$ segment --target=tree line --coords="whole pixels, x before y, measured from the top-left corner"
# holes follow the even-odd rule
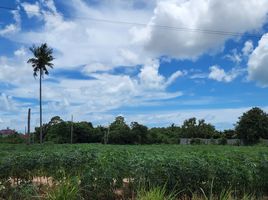
[[[114,121],[107,127],[99,126],[94,127],[92,123],[84,121],[78,122],[64,121],[58,116],[53,117],[50,121],[42,126],[42,139],[44,142],[63,143],[89,143],[125,144],[176,144],[180,143],[180,138],[186,138],[225,139],[242,139],[245,144],[251,144],[258,143],[261,138],[268,139],[268,114],[259,108],[255,107],[246,112],[241,116],[236,124],[234,129],[219,131],[211,124],[202,119],[198,120],[195,117],[185,120],[181,126],[173,124],[167,127],[157,127],[149,128],[146,126],[137,122],[132,122],[128,125],[125,121],[124,117],[120,116],[116,117]],[[33,136],[37,142],[40,137],[40,128],[36,127]],[[71,129],[73,130],[71,135]]]

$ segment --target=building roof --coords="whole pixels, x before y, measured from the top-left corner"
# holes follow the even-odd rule
[[[15,134],[15,131],[10,129],[3,129],[5,130],[0,130],[0,135],[10,135]]]

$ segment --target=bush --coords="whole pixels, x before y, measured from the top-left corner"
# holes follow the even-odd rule
[[[226,145],[227,143],[227,139],[225,138],[221,138],[218,140],[218,144],[221,145]]]
[[[193,139],[191,139],[190,144],[193,145],[197,145],[204,144],[204,143],[201,139],[195,138]]]
[[[214,144],[213,145],[217,144],[216,140],[213,138],[211,139],[210,140],[210,144]]]

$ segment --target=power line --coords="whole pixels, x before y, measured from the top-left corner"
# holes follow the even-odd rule
[[[256,38],[263,37],[268,37],[261,34],[254,34],[238,32],[225,31],[221,30],[203,29],[199,28],[179,27],[170,26],[157,24],[150,24],[134,22],[123,21],[117,20],[103,19],[87,17],[75,17],[71,19],[88,20],[98,22],[114,24],[131,25],[147,27],[146,26],[167,30],[176,31],[188,32],[197,33],[201,33],[214,35],[227,36],[242,37],[240,36],[254,37],[258,37]],[[19,9],[17,8],[12,7],[0,6],[0,9],[15,11],[19,11]],[[29,11],[26,12],[38,14],[42,14],[41,12]],[[45,13],[49,15],[53,15],[55,14],[49,13]]]
[[[4,6],[0,6],[0,9],[9,10],[13,10],[11,11],[19,10],[16,8],[8,7]]]

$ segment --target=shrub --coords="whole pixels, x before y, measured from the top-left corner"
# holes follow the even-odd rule
[[[227,139],[225,138],[221,138],[218,140],[218,144],[221,145],[226,145],[227,143]]]
[[[195,138],[193,139],[191,139],[190,144],[192,145],[196,145],[205,144],[200,140],[202,139]]]

